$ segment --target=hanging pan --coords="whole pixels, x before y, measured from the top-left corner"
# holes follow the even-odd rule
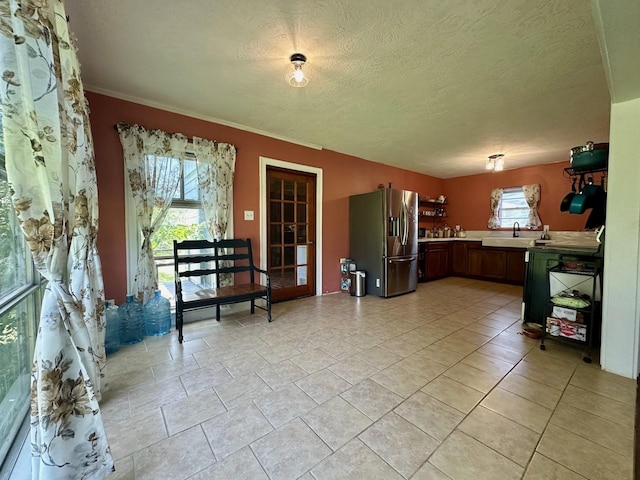
[[[575,196],[576,192],[576,177],[573,177],[572,181],[571,192],[566,195],[561,202],[560,209],[561,212],[569,211],[570,206],[574,196]]]

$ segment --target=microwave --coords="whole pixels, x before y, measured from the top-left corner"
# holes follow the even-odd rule
[[[418,238],[425,238],[426,236],[426,228],[419,227],[418,230]]]

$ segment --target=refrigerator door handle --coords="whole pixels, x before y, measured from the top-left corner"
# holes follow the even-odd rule
[[[399,263],[410,262],[415,260],[415,257],[409,257],[411,258],[395,259],[389,259],[389,263]]]
[[[406,205],[404,201],[402,203],[402,225],[403,229],[402,236],[402,246],[406,246],[408,239],[408,232],[409,228],[408,223],[408,214]]]

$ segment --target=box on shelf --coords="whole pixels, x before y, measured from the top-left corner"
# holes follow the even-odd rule
[[[580,323],[583,323],[584,315],[580,312],[574,309],[557,306],[553,306],[552,313],[552,317],[563,319]]]
[[[354,260],[349,258],[341,258],[340,261],[340,270],[342,275],[347,275],[351,272],[355,271],[356,269],[356,264]]]
[[[559,336],[585,342],[587,339],[587,326],[580,323],[553,317],[547,317],[547,332],[552,336]]]

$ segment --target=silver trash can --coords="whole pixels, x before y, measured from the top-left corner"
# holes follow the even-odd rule
[[[351,271],[351,276],[350,295],[358,297],[366,296],[366,271]]]

